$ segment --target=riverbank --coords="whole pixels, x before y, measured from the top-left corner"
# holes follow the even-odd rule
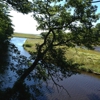
[[[92,50],[88,50],[81,48],[66,48],[66,52],[65,55],[68,60],[73,60],[73,63],[77,63],[82,65],[79,67],[79,70],[86,71],[92,73],[98,74],[99,76],[100,70],[100,52]],[[31,39],[27,39],[23,46],[24,46],[25,50],[27,50],[30,54],[36,52],[35,45],[37,43],[42,43],[43,40],[41,39],[33,39],[35,40]]]
[[[100,52],[92,50],[88,50],[81,48],[69,48],[67,49],[66,50],[66,51],[65,55],[67,59],[75,61],[73,62],[76,63],[81,64],[81,67],[80,65],[79,70],[86,71],[91,73],[100,74]],[[14,32],[13,37],[21,37],[28,38],[24,44],[24,46],[23,44],[25,50],[29,52],[30,54],[36,52],[35,44],[40,43],[44,42],[43,41],[40,37],[39,35],[27,34],[19,33],[15,33]]]

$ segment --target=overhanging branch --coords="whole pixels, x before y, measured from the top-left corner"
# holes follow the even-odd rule
[[[100,2],[100,0],[96,1],[92,1],[91,3],[95,3]]]

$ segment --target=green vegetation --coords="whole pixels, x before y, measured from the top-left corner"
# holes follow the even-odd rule
[[[75,62],[81,64],[83,64],[78,68],[84,71],[95,72],[100,73],[100,61],[99,63],[100,59],[100,52],[99,52],[92,50],[88,50],[80,48],[72,48],[68,49],[68,51],[66,53],[66,57],[69,59],[73,59],[74,61]]]
[[[27,13],[32,12],[32,2],[31,4],[30,0],[21,0],[23,1],[17,0],[0,0],[0,2],[4,3],[3,2],[6,4],[8,4],[8,6],[13,8],[13,9],[18,11],[19,12],[23,13],[24,14],[29,14]]]
[[[9,10],[7,5],[3,3],[0,3],[0,46],[2,47],[4,45],[4,41],[8,39],[9,35],[10,37],[12,33],[13,35],[13,30],[12,25],[13,27],[12,22],[10,18],[11,16],[9,14]],[[1,48],[0,47],[0,49],[1,49]]]
[[[92,0],[63,0],[65,1],[59,0],[45,0],[45,2],[42,0],[33,0],[33,2],[28,2],[28,0],[23,0],[20,5],[19,1],[13,0],[14,1],[10,0],[12,1],[8,4],[12,4],[12,7],[23,13],[33,12],[32,14],[34,19],[36,20],[38,24],[37,26],[37,30],[41,30],[43,31],[42,36],[43,41],[42,44],[37,43],[37,45],[32,46],[32,43],[29,43],[27,40],[27,45],[26,43],[27,48],[32,48],[30,52],[35,54],[31,55],[34,57],[32,57],[34,61],[30,66],[31,67],[27,68],[18,80],[18,81],[16,84],[24,81],[27,76],[35,69],[36,69],[36,71],[35,76],[39,78],[39,80],[42,80],[47,81],[47,76],[53,80],[58,79],[56,80],[60,79],[57,74],[60,70],[61,74],[60,76],[65,77],[70,76],[75,73],[75,71],[79,65],[75,63],[76,61],[81,64],[79,56],[78,59],[73,62],[70,59],[73,58],[74,55],[70,56],[68,61],[66,58],[67,54],[67,51],[69,55],[71,53],[70,49],[69,52],[64,48],[68,47],[71,48],[77,46],[82,47],[84,46],[88,48],[92,48],[95,44],[96,45],[100,44],[99,37],[100,36],[99,33],[95,32],[93,32],[92,27],[93,26],[92,23],[96,22],[99,18],[99,14],[96,14],[97,7],[93,5],[92,4]],[[65,34],[66,29],[67,30],[71,30],[72,31],[68,34]],[[34,47],[36,50],[34,52]],[[83,59],[83,55],[81,58]],[[55,81],[52,82],[56,83]],[[74,9],[74,13],[73,11]],[[34,53],[35,52],[36,51],[36,53]],[[41,60],[41,64],[40,62]],[[52,64],[53,62],[53,66]]]
[[[1,3],[1,0],[0,1],[0,72],[4,72],[1,70],[3,70],[6,64],[6,63],[5,59],[6,60],[5,56],[7,53],[8,52],[9,40],[8,38],[13,34],[13,29],[12,25],[13,27],[12,22],[10,18],[11,16],[9,14],[9,10],[7,4],[3,3]]]
[[[80,70],[92,72],[92,71],[95,72],[100,73],[100,52],[95,51],[93,50],[89,50],[81,48],[66,48],[66,52],[65,55],[68,60],[73,60],[75,64],[76,63],[82,64],[79,68]],[[41,39],[27,39],[24,45],[24,48],[31,54],[36,52],[36,48],[35,44],[39,43],[39,44],[43,42],[43,40]]]
[[[37,22],[38,23],[37,30],[41,30],[45,32],[42,35],[43,43],[42,40],[37,39],[31,40],[29,40],[33,42],[26,41],[26,44],[23,46],[29,48],[30,52],[33,53],[32,57],[34,61],[27,69],[23,69],[18,68],[19,73],[20,71],[20,75],[17,80],[14,84],[12,89],[7,88],[5,91],[7,95],[4,95],[4,99],[1,100],[9,99],[12,100],[16,99],[25,100],[23,99],[31,100],[24,97],[24,99],[20,93],[20,90],[17,93],[17,88],[19,90],[26,78],[29,78],[29,80],[33,79],[37,81],[36,84],[37,84],[36,89],[33,88],[33,90],[38,92],[39,94],[39,91],[37,91],[39,87],[41,88],[37,83],[37,82],[42,80],[46,82],[51,79],[56,86],[56,88],[61,87],[56,80],[62,80],[63,76],[65,78],[72,75],[77,73],[75,71],[77,68],[80,63],[82,65],[79,69],[87,70],[91,72],[91,70],[95,71],[99,73],[100,71],[99,62],[100,58],[99,56],[100,54],[95,52],[95,51],[86,50],[78,48],[76,49],[74,48],[75,46],[91,48],[95,45],[99,45],[100,43],[100,33],[98,29],[99,25],[96,29],[93,30],[93,23],[94,23],[100,18],[99,14],[96,14],[97,7],[91,3],[94,1],[92,0],[42,0],[2,0],[0,2],[0,43],[3,38],[4,40],[7,35],[7,38],[10,37],[13,32],[12,24],[10,18],[9,20],[8,8],[12,8],[24,14],[27,14],[31,12],[33,17]],[[72,32],[66,35],[64,31],[69,30]],[[11,67],[11,68],[16,70],[17,69],[12,66]],[[36,73],[31,73],[34,69]],[[16,56],[19,63],[19,57]],[[37,42],[37,45],[32,45]],[[12,52],[15,49],[11,49]],[[33,36],[31,36],[35,38],[37,37]],[[14,65],[12,61],[12,65],[16,66]],[[2,46],[0,45],[1,50]],[[75,64],[77,63],[75,62],[79,63],[79,64]],[[15,96],[16,94],[16,98],[14,98]],[[42,42],[42,44],[39,43]],[[20,61],[23,62],[23,60]],[[28,35],[27,38],[29,37]],[[69,60],[66,59],[68,58]]]
[[[19,33],[15,33],[11,36],[15,37],[28,38],[34,39],[39,38],[41,37],[39,35],[29,34]]]
[[[43,40],[41,39],[27,39],[24,44],[23,47],[24,45],[25,50],[26,50],[31,54],[35,53],[36,51],[36,44],[38,44],[39,42],[39,44],[43,42]]]

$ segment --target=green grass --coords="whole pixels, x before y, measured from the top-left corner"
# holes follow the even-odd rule
[[[36,52],[36,44],[38,44],[39,42],[39,44],[43,42],[44,41],[40,38],[41,39],[27,39],[23,45],[23,46],[25,49],[26,50],[31,54],[35,52]]]
[[[83,64],[78,68],[81,70],[88,71],[92,70],[91,71],[95,72],[100,73],[100,52],[99,52],[92,50],[88,50],[80,48],[66,48],[66,52],[65,55],[67,59],[75,61],[74,62],[74,63]],[[43,41],[42,39],[27,39],[24,45],[24,47],[27,51],[31,53],[36,52],[36,48],[35,44],[40,43],[44,42]]]
[[[20,33],[15,33],[11,36],[15,37],[28,38],[33,39],[40,38],[40,36],[39,35],[31,34],[26,33],[28,34]]]
[[[66,52],[66,58],[70,59],[74,59],[73,60],[75,63],[84,64],[78,68],[82,70],[90,71],[90,70],[94,72],[100,73],[100,52],[99,52],[92,50],[87,50],[80,48],[69,48]]]

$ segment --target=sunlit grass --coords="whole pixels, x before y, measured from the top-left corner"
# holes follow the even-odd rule
[[[73,59],[74,62],[81,64],[84,64],[80,66],[79,69],[84,69],[82,70],[90,71],[91,69],[91,71],[100,73],[100,52],[99,52],[92,50],[87,50],[80,48],[69,48],[66,52],[66,58],[71,59]]]
[[[36,44],[40,44],[44,41],[41,39],[27,39],[24,44],[23,47],[24,45],[25,50],[26,50],[31,54],[35,52],[36,52]]]
[[[28,34],[20,33],[15,33],[11,36],[16,37],[26,38],[37,39],[35,38],[40,38],[40,36],[39,35],[31,34],[26,33]]]
[[[90,70],[94,72],[100,73],[100,52],[99,52],[92,50],[88,50],[81,48],[66,48],[66,52],[65,53],[66,59],[67,59],[75,61],[73,63],[83,64],[79,67],[79,69],[87,71],[91,71]],[[27,51],[31,53],[36,52],[36,46],[35,46],[38,42],[39,44],[43,42],[43,40],[41,39],[27,39],[24,45],[24,47]]]

